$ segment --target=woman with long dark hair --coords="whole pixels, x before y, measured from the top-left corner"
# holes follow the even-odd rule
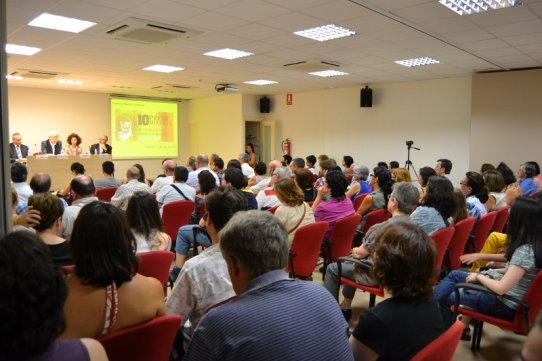
[[[468,171],[460,182],[461,190],[466,198],[467,205],[469,216],[473,216],[478,220],[479,218],[487,213],[485,205],[489,197],[489,192],[486,186],[482,175],[476,172]]]
[[[356,232],[359,236],[364,226],[367,214],[375,210],[382,208],[386,208],[389,197],[392,191],[393,182],[391,176],[391,174],[387,168],[380,166],[373,168],[373,172],[369,176],[369,185],[372,187],[373,191],[364,198],[360,206],[355,212],[363,216],[362,218]]]
[[[169,250],[171,242],[170,236],[163,232],[163,226],[161,217],[159,211],[159,206],[156,200],[150,193],[144,192],[135,192],[129,201],[126,213],[127,219],[136,240],[136,253],[144,252],[164,250]]]

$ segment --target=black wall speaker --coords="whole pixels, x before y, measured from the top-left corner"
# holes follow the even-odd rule
[[[266,96],[260,99],[260,113],[269,113],[270,111],[270,99]]]
[[[372,107],[372,89],[367,86],[366,86],[360,90],[360,107]]]

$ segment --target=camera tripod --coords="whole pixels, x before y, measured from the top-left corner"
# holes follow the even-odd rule
[[[407,149],[407,159],[405,163],[405,168],[409,170],[412,168],[417,180],[419,178],[415,167],[414,165],[410,159],[410,154],[411,148],[415,149],[419,151],[420,151],[420,148],[414,147],[413,146],[414,142],[412,141],[406,141]]]

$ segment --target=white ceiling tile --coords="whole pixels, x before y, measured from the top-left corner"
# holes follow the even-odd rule
[[[499,39],[486,39],[488,40],[484,40],[472,42],[468,42],[464,43],[465,46],[470,49],[475,51],[491,49],[496,49],[503,48],[507,47],[507,43]]]
[[[145,19],[151,19],[156,21],[160,21],[173,24],[176,23],[180,23],[186,19],[203,14],[206,10],[188,5],[180,5],[168,0],[154,0],[132,7],[130,11],[137,14],[137,17]]]
[[[537,33],[542,32],[542,19],[536,19],[538,20],[525,21],[517,23],[513,23],[491,27],[488,27],[487,30],[496,36],[501,37],[511,36],[532,33]]]
[[[184,22],[185,26],[189,27],[194,26],[194,28],[204,30],[218,31],[219,32],[242,26],[247,24],[247,21],[217,13],[209,11],[200,15],[193,17],[189,19]]]
[[[241,18],[251,22],[264,20],[289,13],[290,10],[257,0],[242,0],[225,7],[220,8],[217,12],[231,16]]]
[[[469,19],[480,26],[485,27],[489,27],[506,24],[527,21],[536,19],[536,15],[530,11],[527,7],[519,6],[495,10],[476,14],[468,15]]]

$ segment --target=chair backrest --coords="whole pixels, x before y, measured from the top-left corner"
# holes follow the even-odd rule
[[[117,189],[117,187],[105,187],[107,188],[102,188],[96,189],[96,195],[99,200],[106,202],[110,202],[110,201],[112,197],[115,193]]]
[[[287,272],[291,273],[295,277],[307,278],[311,276],[316,266],[324,235],[328,227],[328,222],[324,221],[320,221],[300,227],[296,231],[290,250],[289,260],[287,268]]]
[[[357,227],[361,219],[361,215],[354,213],[354,214],[337,221],[334,226],[330,239],[331,243],[331,259],[328,261],[335,261],[339,257],[347,256],[351,254],[352,241]]]
[[[468,238],[471,233],[473,227],[475,222],[475,217],[469,217],[458,222],[455,226],[455,230],[449,245],[449,251],[450,267],[453,269],[457,269],[461,267],[461,262],[459,258],[464,252],[465,246]]]
[[[490,232],[496,232],[503,233],[504,230],[510,215],[510,206],[506,205],[497,211],[496,219],[495,220]]]
[[[442,266],[442,263],[446,250],[448,247],[453,236],[455,229],[452,225],[447,227],[443,228],[436,231],[431,235],[431,237],[435,243],[438,252],[436,270],[440,270]]]
[[[482,248],[488,236],[497,216],[497,212],[492,211],[486,214],[480,218],[475,226],[472,234],[474,238],[474,252],[478,253]]]
[[[354,210],[358,211],[357,210],[360,206],[363,200],[369,193],[366,193],[359,195],[355,197],[353,204]]]
[[[176,240],[178,230],[181,226],[189,224],[192,212],[193,212],[195,203],[193,201],[185,200],[179,200],[181,201],[176,201],[165,204],[163,207],[162,219],[164,227],[164,231],[170,236],[172,240]]]
[[[181,317],[178,315],[166,315],[151,320],[144,323],[114,332],[99,339],[99,341],[105,348],[109,361],[146,361],[150,360],[157,361],[168,361],[175,336],[179,329],[181,322]]]
[[[165,285],[168,281],[169,271],[172,261],[173,261],[174,253],[169,251],[152,251],[146,252],[138,253],[139,262],[138,273],[144,276],[149,277],[153,277],[159,280],[161,284]]]
[[[362,232],[366,234],[370,227],[371,227],[376,224],[381,223],[387,220],[391,217],[391,214],[385,209],[381,208],[373,211],[367,214]]]
[[[525,334],[529,331],[529,327],[533,325],[536,318],[542,306],[542,271],[538,271],[538,272],[528,289],[522,300],[530,306],[528,312],[527,318],[530,325],[525,325],[526,319],[522,309],[522,307],[518,307],[518,310],[515,315],[513,322],[514,327],[512,328],[517,332],[523,333]]]
[[[273,214],[274,214],[279,207],[278,205],[267,209],[267,211]]]
[[[463,325],[461,321],[457,321],[448,329],[442,334],[423,348],[411,358],[411,361],[431,361],[435,360],[444,361],[451,361],[453,357],[461,337],[463,330]]]

